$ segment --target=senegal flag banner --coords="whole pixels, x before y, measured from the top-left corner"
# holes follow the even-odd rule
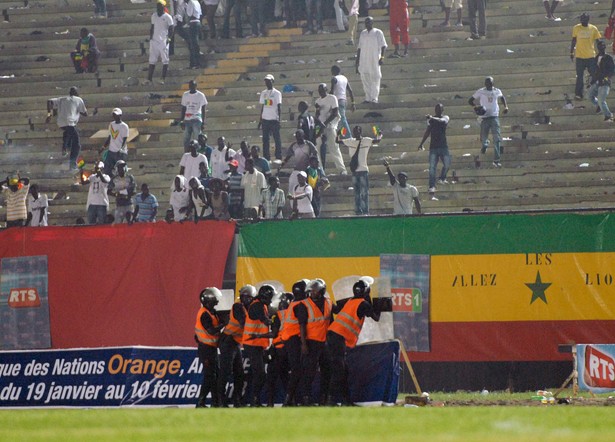
[[[240,232],[237,271],[237,285],[267,281],[276,282],[279,289],[290,290],[294,281],[303,278],[323,278],[331,289],[337,281],[366,274],[389,283],[380,285],[378,296],[393,297],[394,334],[405,343],[409,333],[419,334],[410,347],[414,361],[552,361],[569,360],[569,355],[558,353],[558,344],[580,343],[612,343],[615,334],[615,221],[612,214],[512,214],[505,215],[426,216],[300,220],[263,223],[243,227]],[[333,290],[335,298],[352,296]]]

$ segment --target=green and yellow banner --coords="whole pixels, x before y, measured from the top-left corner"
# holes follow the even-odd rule
[[[615,338],[615,221],[611,213],[592,214],[482,215],[359,218],[282,221],[244,226],[240,234],[237,285],[267,281],[279,281],[287,291],[297,279],[322,277],[330,285],[351,275],[381,276],[381,255],[429,255],[429,302],[430,352],[413,354],[414,359],[437,361],[560,360],[568,356],[557,353],[558,344],[577,342],[608,343]]]

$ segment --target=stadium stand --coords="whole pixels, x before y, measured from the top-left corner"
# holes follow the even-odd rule
[[[546,21],[542,3],[531,0],[489,3],[487,11],[487,40],[466,41],[469,28],[438,28],[443,16],[439,5],[423,0],[412,4],[410,57],[385,60],[379,105],[359,105],[355,113],[348,112],[349,123],[362,125],[365,131],[375,124],[385,133],[383,143],[370,151],[370,214],[392,214],[392,196],[381,159],[388,158],[394,171],[405,171],[420,192],[425,213],[598,208],[610,208],[615,200],[612,172],[615,166],[611,143],[613,127],[594,114],[594,106],[587,100],[573,102],[575,67],[568,57],[571,29],[581,11],[576,3],[565,3],[557,10],[562,22]],[[84,214],[88,187],[82,187],[60,154],[61,134],[54,122],[45,124],[47,98],[65,95],[72,84],[78,86],[91,115],[80,122],[84,159],[89,169],[97,158],[102,140],[90,137],[108,125],[113,107],[123,108],[123,119],[140,134],[129,146],[129,166],[138,183],[147,182],[163,208],[168,204],[169,188],[183,152],[181,129],[171,124],[180,114],[179,100],[190,79],[196,78],[208,98],[207,128],[210,144],[222,134],[237,147],[242,139],[260,145],[258,93],[264,88],[262,79],[267,72],[275,75],[277,89],[294,88],[283,96],[282,139],[286,147],[293,139],[297,103],[303,99],[313,104],[318,83],[330,81],[329,68],[337,62],[353,85],[358,104],[362,99],[361,81],[354,71],[354,48],[346,45],[342,34],[302,35],[300,29],[284,29],[273,23],[266,38],[201,41],[207,67],[199,71],[188,70],[188,52],[183,41],[177,37],[166,84],[146,84],[149,18],[154,9],[154,3],[133,3],[127,0],[108,1],[108,20],[93,19],[91,6],[69,1],[2,2],[4,20],[0,25],[0,173],[6,175],[16,170],[34,180],[50,198],[50,225],[68,225]],[[501,117],[503,144],[503,169],[491,167],[491,149],[477,161],[480,147],[476,117],[466,102],[473,92],[482,86],[485,75],[492,75],[507,99],[511,113]],[[439,101],[451,119],[448,134],[453,166],[457,182],[438,186],[437,202],[427,198],[428,154],[416,151],[425,127],[425,117]],[[95,34],[102,53],[97,74],[74,74],[68,54],[73,48],[81,26]],[[331,176],[332,187],[323,196],[322,217],[352,215],[354,203],[350,176]],[[583,4],[592,15],[592,23],[603,29],[608,11],[600,4]],[[377,9],[370,12],[389,40],[387,10]]]

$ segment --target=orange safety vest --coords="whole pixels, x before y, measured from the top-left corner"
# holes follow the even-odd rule
[[[219,320],[217,315],[213,314],[207,309],[205,307],[201,307],[198,312],[196,318],[195,329],[195,333],[199,342],[203,344],[208,346],[217,347],[217,345],[219,334],[212,335],[207,332],[203,327],[201,323],[201,317],[205,312],[209,315],[212,321],[212,325],[216,328],[219,324]]]
[[[224,327],[223,333],[230,336],[240,345],[242,341],[244,327],[240,323],[238,319],[234,315],[234,308],[231,308],[229,320],[228,324]],[[236,304],[240,304],[247,318],[247,311],[241,302]]]
[[[284,342],[282,338],[282,333],[285,327],[286,319],[289,315],[288,308],[282,311],[278,311],[276,314],[280,323],[280,325],[277,336],[273,339],[272,343],[276,348],[280,348],[284,347]]]
[[[285,312],[286,314],[284,320],[284,327],[280,331],[280,336],[283,341],[287,341],[292,337],[300,335],[300,328],[298,320],[294,312],[294,307],[299,303],[304,303],[305,299],[300,301],[295,301],[291,303]]]
[[[358,308],[364,300],[361,298],[354,298],[347,301],[341,311],[336,316],[334,322],[330,325],[329,330],[332,331],[345,338],[345,342],[347,347],[351,348],[355,347],[364,322],[365,317],[359,319],[357,314]]]
[[[259,347],[269,348],[270,338],[266,338],[248,339],[251,334],[266,334],[270,331],[268,325],[259,320],[252,320],[247,312],[242,339],[243,345],[247,345]],[[268,311],[267,306],[263,304],[265,315],[268,315]],[[263,303],[259,300],[254,300],[250,307],[251,307],[257,303]]]
[[[325,298],[324,307],[325,312],[321,312],[315,303],[308,297],[305,302],[308,311],[307,334],[307,339],[320,342],[326,342],[326,334],[329,326],[332,307],[330,299]]]

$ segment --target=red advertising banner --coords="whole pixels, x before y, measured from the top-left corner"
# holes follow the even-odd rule
[[[193,336],[194,318],[199,306],[198,294],[204,287],[221,286],[228,253],[235,231],[235,222],[204,221],[199,223],[169,224],[163,223],[149,224],[30,228],[12,228],[0,232],[0,258],[13,257],[48,256],[49,309],[52,348],[104,347],[134,345],[167,346],[194,345]],[[14,287],[18,291],[9,292],[10,301],[20,312],[28,308],[36,308],[36,301],[27,287]],[[8,303],[9,299],[0,299],[1,303]]]

